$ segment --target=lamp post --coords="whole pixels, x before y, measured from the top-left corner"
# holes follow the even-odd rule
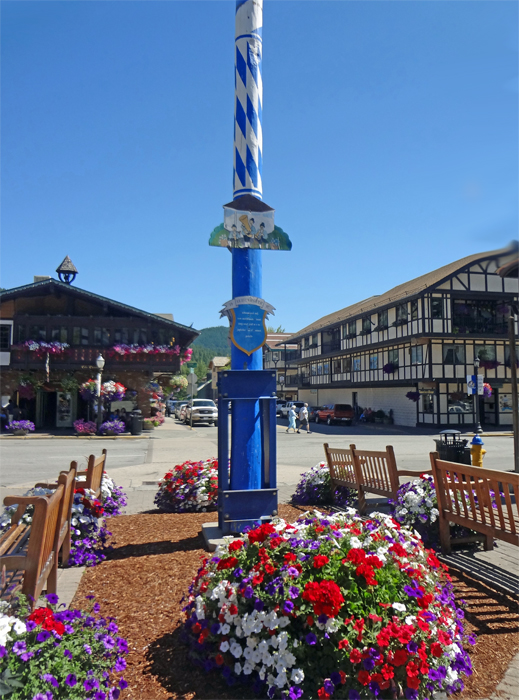
[[[273,362],[275,366],[276,380],[276,388],[277,390],[278,379],[277,370],[277,366],[280,360],[279,351],[271,351],[272,355],[272,362]]]
[[[474,369],[476,384],[474,396],[475,408],[475,433],[479,434],[483,433],[480,423],[479,410],[479,394],[478,375],[480,363],[480,358],[476,356],[474,360]]]
[[[99,430],[102,420],[102,409],[101,386],[102,374],[105,364],[105,360],[100,353],[96,360],[96,364],[98,369],[97,380],[98,405],[97,416],[97,426]]]

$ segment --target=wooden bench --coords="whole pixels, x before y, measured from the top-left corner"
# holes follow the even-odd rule
[[[451,544],[450,523],[461,525],[484,535],[484,545],[486,550],[493,549],[495,538],[519,546],[519,474],[492,470],[449,462],[439,459],[439,453],[430,453],[432,469],[438,501],[440,537],[441,548],[444,554],[451,554]],[[452,540],[459,542],[467,538]]]
[[[12,519],[12,526],[0,537],[0,567],[1,573],[0,596],[10,598],[19,590],[29,597],[29,606],[34,607],[55,565],[56,555],[55,551],[56,533],[60,509],[64,493],[64,485],[59,483],[54,493],[47,497],[41,496],[28,497],[10,496],[3,499],[6,506],[18,504],[18,508]],[[33,505],[34,509],[31,526],[19,522],[28,505]]]
[[[96,458],[95,455],[90,455],[88,459],[87,470],[77,472],[77,477],[82,476],[86,476],[86,482],[79,482],[78,485],[83,488],[93,490],[95,499],[99,497],[101,491],[101,487],[103,472],[105,470],[107,450],[103,448],[101,456]]]
[[[342,486],[358,491],[358,507],[359,513],[364,514],[367,506],[365,496],[366,492],[373,493],[395,501],[400,483],[399,479],[403,476],[410,476],[418,478],[420,474],[432,474],[431,470],[418,472],[411,470],[398,470],[394,451],[392,446],[387,446],[385,451],[358,450],[353,443],[349,449],[331,448],[325,442],[324,449],[332,483],[335,487]]]
[[[70,555],[71,545],[71,521],[77,470],[77,461],[72,461],[68,472],[64,471],[60,473],[57,483],[47,483],[39,482],[34,486],[52,490],[57,489],[61,483],[64,487],[64,491],[59,513],[58,518],[58,523],[55,534],[55,561],[53,569],[48,580],[48,591],[52,593],[56,593],[57,585],[57,568],[59,556],[61,552],[61,559],[63,566],[67,563]]]

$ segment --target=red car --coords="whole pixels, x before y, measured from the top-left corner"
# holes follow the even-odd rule
[[[347,425],[351,425],[353,421],[355,413],[353,407],[348,404],[335,404],[324,406],[316,412],[315,421],[316,423],[325,422],[329,425],[337,423],[342,423]]]

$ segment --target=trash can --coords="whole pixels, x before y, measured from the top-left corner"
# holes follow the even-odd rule
[[[467,445],[469,440],[460,438],[461,432],[453,429],[448,429],[440,432],[440,439],[435,439],[436,446],[440,459],[461,464],[471,465],[471,458],[470,449]]]
[[[142,412],[137,409],[132,412],[131,421],[131,431],[130,431],[132,435],[141,435],[143,427],[143,423]]]

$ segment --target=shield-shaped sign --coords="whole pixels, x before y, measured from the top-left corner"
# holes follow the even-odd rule
[[[251,304],[241,304],[235,308],[230,309],[230,316],[231,324],[230,335],[232,343],[239,349],[248,355],[250,355],[263,346],[266,341],[267,332],[265,321],[268,312],[259,305]]]

